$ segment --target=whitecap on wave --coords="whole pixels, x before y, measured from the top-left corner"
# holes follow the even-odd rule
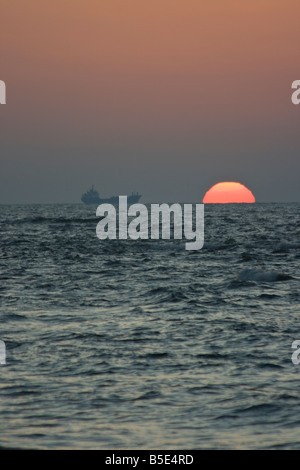
[[[243,269],[238,276],[238,280],[244,282],[248,281],[265,282],[270,282],[283,281],[288,280],[293,278],[291,276],[284,273],[280,273],[275,271],[266,271],[255,269]]]

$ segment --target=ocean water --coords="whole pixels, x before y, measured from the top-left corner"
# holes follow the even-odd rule
[[[0,339],[6,343],[6,365],[0,365],[0,447],[26,449],[300,449],[300,366],[291,362],[293,340],[300,340],[300,216],[300,204],[205,205],[205,241],[202,251],[185,251],[183,240],[136,241],[100,240],[96,237],[96,208],[80,205],[40,205],[0,206]]]

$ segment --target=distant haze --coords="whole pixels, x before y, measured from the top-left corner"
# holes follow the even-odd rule
[[[138,190],[143,196],[140,202],[201,202],[206,191],[218,181],[239,181],[250,189],[258,202],[300,201],[300,107],[291,103],[291,83],[300,78],[299,55],[300,33],[299,22],[300,0],[254,0],[246,2],[239,0],[144,0],[72,0],[44,2],[37,0],[18,1],[2,0],[0,8],[0,79],[6,82],[6,105],[0,105],[1,138],[0,143],[0,203],[29,203],[80,202],[81,195],[93,184],[101,196],[125,195]]]

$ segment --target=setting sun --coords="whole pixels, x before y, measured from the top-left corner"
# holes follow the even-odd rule
[[[251,191],[242,184],[237,182],[220,182],[211,187],[206,193],[203,199],[203,203],[255,203],[255,198]]]

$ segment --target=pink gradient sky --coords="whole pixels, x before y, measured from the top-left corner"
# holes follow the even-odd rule
[[[299,179],[300,121],[300,108],[291,104],[291,82],[300,78],[299,56],[300,30],[299,24],[300,4],[298,0],[273,1],[207,0],[105,0],[53,0],[49,2],[34,0],[21,2],[3,0],[0,7],[0,78],[7,83],[7,105],[0,107],[1,130],[0,153],[0,202],[79,202],[81,193],[93,183],[103,196],[141,191],[144,201],[200,201],[209,187],[221,180],[239,181],[249,187],[258,201],[300,201]]]

